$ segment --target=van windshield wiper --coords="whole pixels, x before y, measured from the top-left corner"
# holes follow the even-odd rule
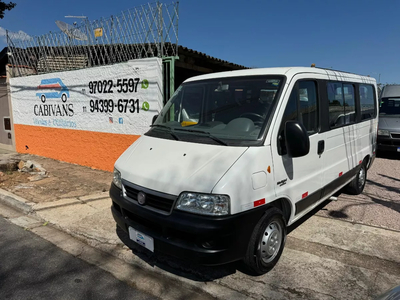
[[[209,132],[200,130],[191,129],[187,129],[175,128],[175,130],[180,131],[185,131],[194,133],[198,133],[207,134],[208,137],[213,140],[217,142],[222,145],[228,146],[228,144],[222,140],[217,137],[216,137]]]
[[[170,134],[171,134],[171,136],[175,138],[175,139],[179,141],[180,139],[174,132],[173,134],[173,129],[171,127],[163,125],[155,124],[154,124],[149,127],[155,127],[168,129]]]

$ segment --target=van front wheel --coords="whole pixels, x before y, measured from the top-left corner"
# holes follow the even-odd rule
[[[264,216],[260,220],[255,227],[250,240],[244,262],[251,271],[258,275],[264,274],[270,271],[275,265],[279,259],[282,253],[286,239],[286,228],[282,212],[276,208],[272,208],[267,210]]]

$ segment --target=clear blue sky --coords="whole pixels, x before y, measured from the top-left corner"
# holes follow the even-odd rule
[[[224,0],[181,0],[179,6],[179,44],[208,54],[212,56],[250,67],[299,66],[310,66],[312,62],[318,66],[353,72],[374,77],[384,83],[400,83],[400,24],[399,19],[400,1],[338,0],[295,0],[291,1],[281,0],[246,1]],[[91,20],[117,15],[123,10],[147,3],[146,1],[60,0],[55,1],[41,0],[12,0],[18,4],[12,11],[6,12],[5,18],[0,21],[0,36],[6,29],[16,32],[21,30],[32,36],[59,30],[53,21],[60,20],[72,23],[73,19],[65,19],[64,15],[86,15]],[[3,36],[0,40],[1,50],[6,44]],[[160,1],[168,4],[172,1]]]

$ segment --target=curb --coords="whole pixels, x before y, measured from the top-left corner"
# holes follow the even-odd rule
[[[0,189],[0,201],[7,205],[22,211],[27,214],[29,214],[33,212],[33,207],[34,203],[30,202],[27,200],[12,193],[2,189]]]

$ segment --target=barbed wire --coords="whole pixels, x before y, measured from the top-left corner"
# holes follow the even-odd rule
[[[22,32],[15,33],[7,32],[7,38],[9,62],[12,68],[11,76],[23,76],[69,70],[112,64],[140,58],[178,56],[178,27],[179,15],[178,11],[179,1],[168,4],[156,2],[136,7],[105,19],[90,21],[85,17],[80,24],[69,26],[58,32],[51,32],[38,36],[30,36]]]

